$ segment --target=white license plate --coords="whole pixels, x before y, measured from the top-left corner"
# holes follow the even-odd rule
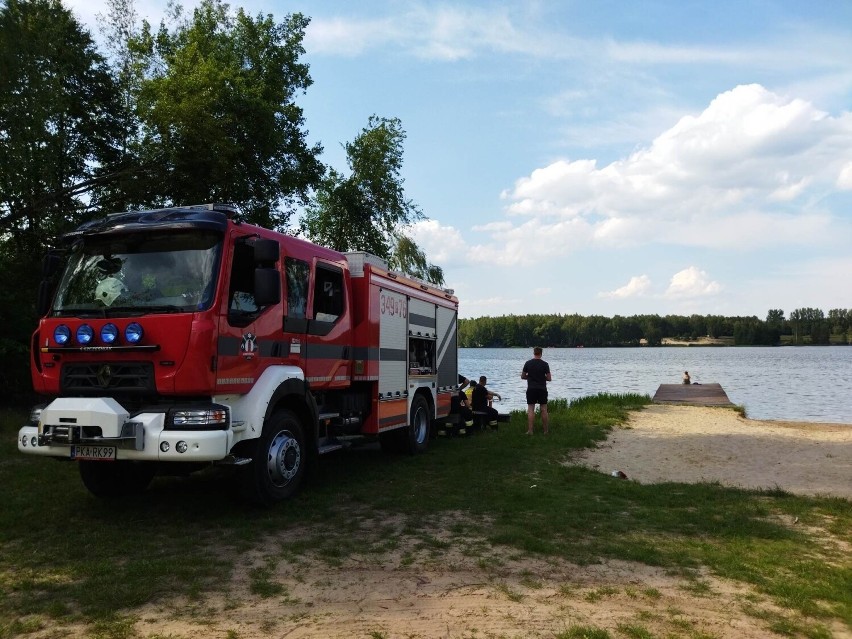
[[[116,447],[114,446],[75,445],[71,447],[71,459],[76,460],[111,461],[116,460]]]

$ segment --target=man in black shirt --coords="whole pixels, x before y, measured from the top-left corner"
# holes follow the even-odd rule
[[[474,413],[479,412],[487,414],[487,423],[492,429],[497,427],[498,421],[498,411],[490,406],[490,403],[493,398],[501,399],[499,394],[489,391],[486,387],[487,380],[486,376],[481,376],[478,383],[473,389],[471,396],[471,403]]]
[[[535,405],[539,404],[541,414],[544,435],[548,433],[548,418],[547,403],[548,399],[547,382],[552,381],[549,364],[542,359],[542,351],[541,347],[534,347],[534,357],[525,363],[520,378],[527,380],[528,386],[526,394],[528,410],[528,427],[527,434],[531,435],[534,431]]]

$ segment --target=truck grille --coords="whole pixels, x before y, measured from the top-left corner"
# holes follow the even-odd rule
[[[153,364],[147,362],[99,362],[95,363],[75,363],[65,364],[62,369],[61,380],[61,389],[65,393],[89,394],[111,392],[154,393],[156,389],[154,378]]]

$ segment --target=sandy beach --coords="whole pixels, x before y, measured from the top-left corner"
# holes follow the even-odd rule
[[[629,479],[645,484],[668,482],[718,482],[725,486],[766,489],[781,489],[795,494],[837,496],[852,500],[852,425],[748,420],[727,408],[662,405],[652,405],[632,413],[628,423],[614,429],[606,441],[572,459],[576,463],[605,472],[622,471]]]

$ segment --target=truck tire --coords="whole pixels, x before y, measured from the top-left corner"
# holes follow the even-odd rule
[[[247,466],[243,481],[244,494],[251,501],[257,504],[267,506],[291,497],[298,489],[305,475],[308,457],[308,453],[303,426],[295,414],[288,410],[278,410],[265,422],[252,463]]]
[[[409,423],[408,427],[402,431],[406,436],[406,441],[405,452],[412,454],[424,452],[427,448],[430,435],[431,418],[430,417],[429,406],[425,398],[421,395],[417,395],[412,402]]]
[[[83,483],[90,493],[101,498],[112,498],[141,493],[146,489],[156,474],[158,465],[154,462],[122,461],[109,462],[95,461],[78,461],[80,475]]]

